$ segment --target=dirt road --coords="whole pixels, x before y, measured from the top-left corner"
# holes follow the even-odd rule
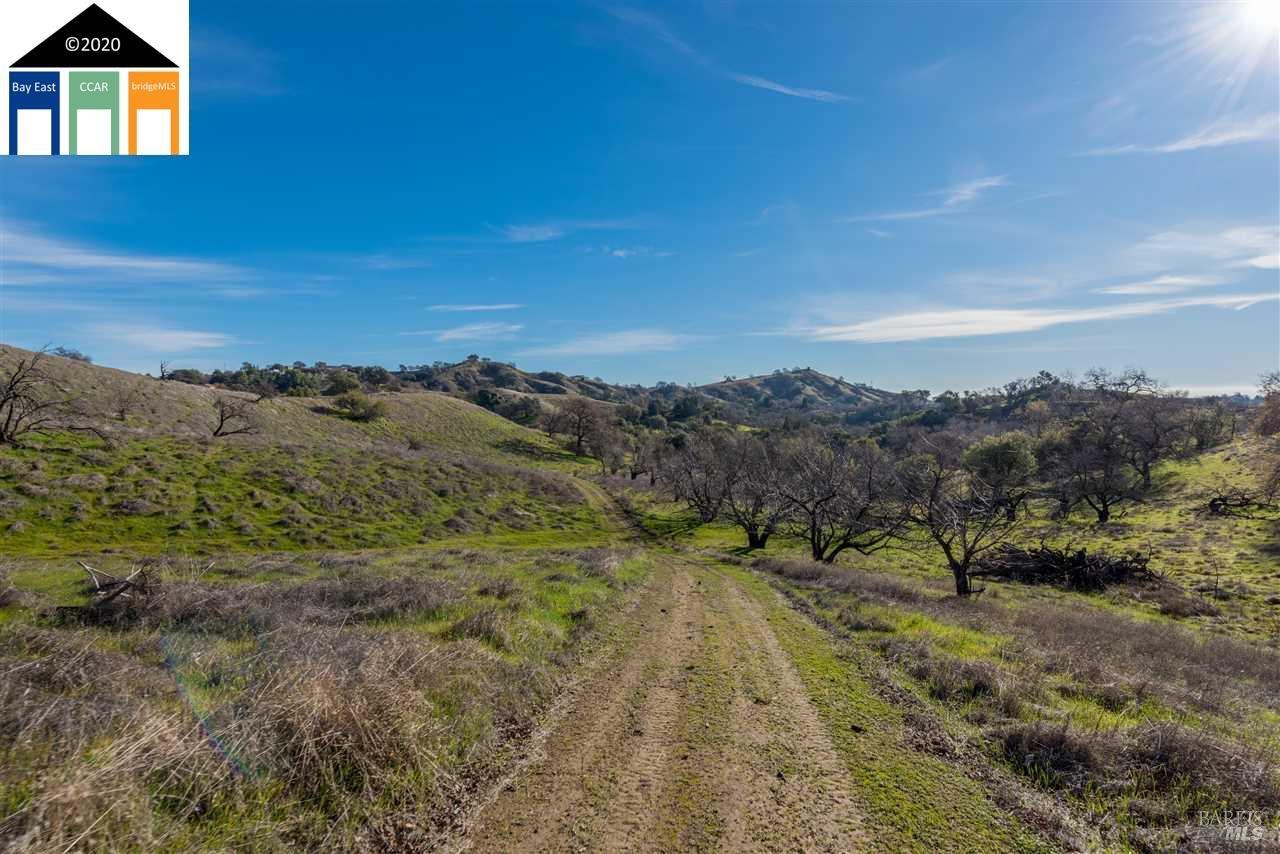
[[[713,570],[673,559],[658,569],[638,604],[626,618],[617,652],[596,665],[564,700],[563,713],[544,735],[532,762],[500,791],[461,844],[472,851],[850,851],[868,848],[859,812],[848,793],[854,789],[803,687],[757,603],[731,579]]]

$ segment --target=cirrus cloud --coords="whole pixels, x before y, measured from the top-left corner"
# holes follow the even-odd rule
[[[1025,309],[944,309],[901,313],[850,324],[816,326],[789,330],[785,334],[820,342],[849,342],[882,343],[1034,332],[1064,324],[1119,320],[1167,313],[1190,307],[1215,307],[1241,310],[1260,303],[1280,299],[1279,293],[1255,293],[1128,303],[1114,306],[1093,307]]]
[[[585,335],[569,339],[559,344],[533,348],[524,351],[522,355],[559,356],[606,356],[656,352],[667,352],[681,349],[691,338],[661,330],[645,329],[635,329]]]
[[[153,353],[183,353],[197,350],[222,348],[234,343],[235,339],[231,336],[223,333],[142,325],[110,323],[92,325],[88,330],[91,336],[101,340]]]

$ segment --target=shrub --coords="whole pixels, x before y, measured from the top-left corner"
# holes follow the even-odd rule
[[[359,378],[350,371],[340,370],[330,374],[328,384],[323,392],[327,396],[337,396],[360,389],[361,385]]]
[[[1066,788],[1080,792],[1100,769],[1099,750],[1091,740],[1071,729],[1065,724],[1054,726],[1041,721],[1011,723],[996,733],[996,741],[1003,754],[1018,771],[1038,782],[1053,788]]]
[[[1185,789],[1206,808],[1217,807],[1216,800],[1235,809],[1250,807],[1267,810],[1280,806],[1280,785],[1273,762],[1248,750],[1205,733],[1174,723],[1146,723],[1135,730],[1126,746],[1124,755],[1137,786],[1161,789]]]
[[[496,607],[488,606],[471,613],[454,622],[447,632],[447,637],[456,640],[468,637],[487,642],[499,649],[509,649],[511,644],[508,615]]]
[[[377,420],[386,416],[387,412],[385,403],[371,399],[360,391],[349,391],[338,396],[334,403],[341,415],[354,421],[368,422]]]

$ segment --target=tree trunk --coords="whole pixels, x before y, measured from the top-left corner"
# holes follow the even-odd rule
[[[1144,491],[1150,489],[1151,485],[1151,467],[1150,462],[1144,460],[1141,467],[1142,483]]]
[[[1108,504],[1101,504],[1095,508],[1098,520],[1098,524],[1105,524],[1109,521],[1110,515],[1110,510]]]
[[[952,563],[951,568],[954,578],[957,596],[966,596],[970,595],[972,591],[968,574],[966,567],[956,563]]]
[[[768,535],[761,535],[759,531],[753,528],[747,528],[746,530],[748,541],[748,548],[752,550],[764,548]]]

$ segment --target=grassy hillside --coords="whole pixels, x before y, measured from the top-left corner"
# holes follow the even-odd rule
[[[581,465],[543,436],[455,398],[428,392],[378,395],[387,405],[388,417],[364,424],[334,415],[327,399],[275,398],[253,406],[256,434],[213,438],[214,401],[234,394],[210,388],[157,380],[50,357],[46,370],[103,435],[65,432],[33,437],[21,447],[0,449],[0,539],[9,553],[54,555],[71,551],[137,551],[394,546],[534,530],[590,535],[600,520],[568,473]],[[117,402],[128,394],[132,399],[121,420]]]

